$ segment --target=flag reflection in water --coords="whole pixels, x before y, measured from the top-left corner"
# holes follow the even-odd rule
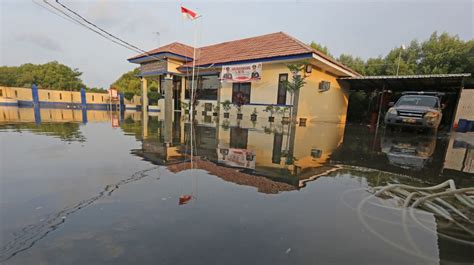
[[[192,200],[193,196],[191,195],[181,195],[179,198],[179,203],[177,204],[182,205],[186,204]]]

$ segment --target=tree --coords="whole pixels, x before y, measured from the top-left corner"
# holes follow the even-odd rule
[[[117,89],[122,92],[130,94],[131,92],[135,95],[141,95],[141,81],[139,76],[140,72],[140,68],[135,68],[135,69],[125,73],[120,76],[111,86]],[[149,91],[159,93],[158,89],[159,85],[157,81],[152,79],[148,84]]]
[[[356,57],[346,54],[341,54],[338,59],[339,62],[353,69],[361,74],[370,76],[377,75],[395,75],[398,67],[398,74],[403,75],[430,74],[474,73],[474,40],[464,41],[460,39],[457,35],[451,35],[445,32],[441,34],[434,32],[427,41],[420,42],[417,40],[412,40],[406,49],[399,46],[392,49],[384,56],[369,58],[365,61],[361,57]],[[329,52],[328,48],[315,42],[311,42],[311,47],[326,54],[327,55],[333,57]]]
[[[330,53],[328,48],[325,46],[317,43],[313,41],[310,44],[311,47],[316,50],[319,51],[332,58],[334,58],[331,53]]]
[[[73,69],[63,64],[58,63],[56,60],[45,64],[33,64],[29,63],[18,66],[4,66],[0,67],[0,85],[15,87],[30,87],[34,84],[38,85],[39,88],[58,90],[65,90],[78,91],[82,88],[87,88],[80,78],[82,74],[77,68]]]
[[[362,58],[358,57],[354,57],[351,55],[345,54],[341,54],[338,59],[338,61],[354,70],[359,73],[363,75],[364,75],[366,70],[366,66],[364,61]]]

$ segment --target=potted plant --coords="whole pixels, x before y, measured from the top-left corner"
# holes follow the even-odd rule
[[[273,110],[274,108],[274,114],[276,115],[280,115],[281,114],[280,109],[282,109],[278,106],[274,106]]]
[[[280,109],[280,113],[282,116],[282,124],[289,124],[290,120],[290,117],[287,117],[286,114],[290,108],[285,106]]]
[[[218,116],[220,108],[220,107],[221,106],[217,105],[213,108],[213,116],[216,116],[214,117]]]
[[[246,100],[245,96],[241,93],[239,93],[236,95],[236,99],[234,103],[234,104],[237,110],[237,119],[241,120],[243,117],[242,110],[242,106],[245,104]]]
[[[232,104],[230,100],[227,100],[221,103],[225,112],[224,113],[224,118],[229,118],[229,112],[231,108],[231,104]]]
[[[189,114],[190,109],[188,108],[190,108],[190,104],[189,103],[185,101],[181,101],[181,107],[184,111],[185,114]]]
[[[275,112],[274,106],[270,105],[268,105],[265,109],[264,111],[269,113],[271,115],[268,117],[268,121],[270,122],[274,122],[274,116],[273,116]]]
[[[251,121],[256,121],[257,119],[257,113],[258,113],[256,108],[255,107],[251,115]]]

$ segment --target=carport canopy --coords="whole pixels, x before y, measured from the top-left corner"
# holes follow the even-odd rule
[[[337,79],[348,84],[350,90],[392,90],[393,92],[412,91],[422,91],[455,92],[459,92],[459,89],[464,87],[464,80],[472,75],[469,73],[461,73],[459,74],[444,74],[422,75],[404,75],[396,76],[392,75],[388,76],[368,76],[346,77]]]

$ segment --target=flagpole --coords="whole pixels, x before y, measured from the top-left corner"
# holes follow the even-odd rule
[[[190,112],[191,117],[190,134],[191,138],[190,143],[191,152],[190,156],[191,164],[191,170],[193,167],[193,154],[194,150],[193,145],[193,135],[194,115],[194,101],[195,93],[194,95],[195,83],[195,65],[196,57],[197,27],[197,23],[194,21],[201,16],[194,18],[193,21],[195,23],[194,28],[195,32],[194,33],[193,54],[192,73],[191,93]]]

